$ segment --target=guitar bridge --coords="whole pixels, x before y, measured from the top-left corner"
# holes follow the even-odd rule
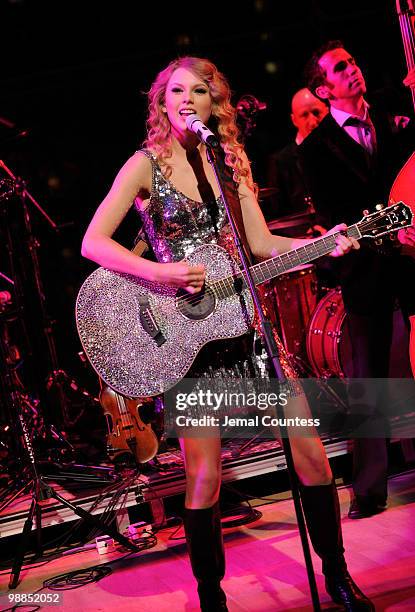
[[[160,346],[166,342],[166,339],[162,333],[155,319],[150,306],[148,298],[144,296],[139,297],[140,313],[140,321],[144,329],[155,342],[156,342],[157,346]]]

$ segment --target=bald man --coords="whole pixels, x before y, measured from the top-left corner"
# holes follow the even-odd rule
[[[268,168],[268,185],[277,189],[276,193],[263,207],[267,220],[304,213],[313,213],[312,201],[309,196],[304,182],[302,168],[298,150],[298,145],[317,127],[328,111],[328,107],[304,87],[294,94],[291,105],[291,121],[297,129],[295,140],[280,151],[270,156]],[[290,236],[302,235],[308,229],[301,225],[279,230],[278,233]]]
[[[316,128],[328,112],[328,108],[324,103],[311,93],[310,89],[304,88],[296,92],[292,98],[291,109],[291,118],[293,125],[297,128],[297,132],[295,142],[298,145]]]

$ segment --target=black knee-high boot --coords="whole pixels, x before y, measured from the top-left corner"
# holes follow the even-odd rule
[[[227,612],[226,597],[220,585],[225,573],[225,562],[219,506],[217,501],[211,508],[203,509],[185,509],[184,524],[186,539],[193,573],[198,583],[198,593],[202,612]]]
[[[344,557],[344,551],[341,527],[339,500],[335,483],[327,485],[311,486],[301,486],[301,493],[302,504],[310,538],[315,551],[322,560],[322,568],[326,581],[326,589],[333,601],[344,606],[348,612],[367,611],[375,610],[374,605],[360,590],[354,582],[347,570],[347,566]]]

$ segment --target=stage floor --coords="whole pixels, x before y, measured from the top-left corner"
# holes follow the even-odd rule
[[[183,539],[171,541],[169,537],[176,528],[159,531],[157,546],[129,558],[115,562],[123,553],[117,552],[99,556],[95,549],[52,561],[45,565],[22,571],[20,584],[15,592],[33,592],[41,588],[44,580],[63,573],[91,566],[113,558],[112,573],[98,582],[72,590],[62,591],[63,603],[52,610],[67,612],[85,610],[92,612],[112,611],[121,608],[128,611],[153,612],[173,612],[198,610],[197,597]],[[262,518],[246,526],[224,530],[224,535],[227,557],[227,573],[223,584],[228,596],[230,612],[311,611],[308,586],[292,502],[284,493],[269,498],[270,504],[258,499],[254,504],[262,513]],[[352,521],[347,516],[350,492],[347,487],[339,486],[343,529],[349,568],[358,585],[373,599],[378,611],[409,611],[415,609],[415,540],[413,536],[415,524],[415,470],[390,478],[390,503],[387,512],[365,519]],[[324,609],[336,609],[325,593],[319,560],[313,553],[319,591]],[[1,593],[7,592],[8,572],[0,576]]]

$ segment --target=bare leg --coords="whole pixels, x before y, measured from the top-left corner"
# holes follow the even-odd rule
[[[180,438],[180,445],[184,455],[186,475],[186,490],[185,507],[191,509],[199,509],[208,508],[218,501],[219,495],[221,476],[221,442],[218,431],[218,435],[214,437],[204,435]]]
[[[307,486],[313,486],[331,484],[333,477],[324,447],[316,429],[309,427],[288,427],[288,434],[291,444],[295,470],[302,485]],[[298,396],[289,398],[288,404],[284,409],[284,416],[287,418],[293,418],[298,417],[304,419],[309,419],[312,417],[307,400],[304,394]],[[279,438],[279,428],[273,428],[274,435]]]

